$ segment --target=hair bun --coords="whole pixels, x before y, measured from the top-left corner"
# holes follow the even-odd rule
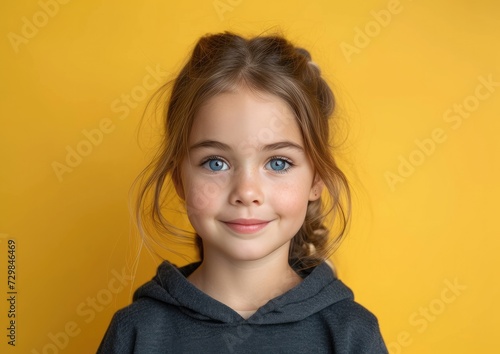
[[[320,75],[322,73],[318,64],[312,60],[312,57],[310,53],[305,49],[301,47],[296,47],[296,52],[307,59],[307,64],[312,66],[313,67],[317,70]]]
[[[305,49],[301,47],[296,47],[296,52],[300,55],[304,56],[308,61],[311,61],[312,59],[311,54]]]

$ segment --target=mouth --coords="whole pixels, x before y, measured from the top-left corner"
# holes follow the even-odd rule
[[[226,226],[237,233],[248,234],[254,233],[259,231],[266,227],[271,221],[260,220],[256,219],[236,219],[232,220],[223,222]]]

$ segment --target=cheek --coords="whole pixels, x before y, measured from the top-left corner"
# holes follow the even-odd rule
[[[224,184],[222,180],[218,179],[203,178],[193,178],[187,181],[186,196],[186,204],[188,211],[202,213],[212,210],[223,199],[224,193]]]
[[[283,215],[290,215],[290,217],[304,217],[307,209],[309,194],[309,190],[304,188],[304,185],[299,185],[295,183],[289,183],[282,186],[273,193],[273,204],[275,205],[275,209],[280,209],[275,211],[277,211]]]

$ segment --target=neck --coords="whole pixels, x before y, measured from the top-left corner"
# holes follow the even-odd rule
[[[280,255],[271,259],[248,261],[241,261],[229,260],[223,257],[217,257],[209,252],[205,252],[203,263],[187,278],[190,282],[206,294],[228,306],[245,318],[249,317],[270,300],[284,293],[299,284],[302,279],[288,264],[288,254]]]

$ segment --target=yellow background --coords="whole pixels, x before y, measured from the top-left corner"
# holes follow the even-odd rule
[[[0,301],[0,351],[26,353],[94,353],[114,312],[130,302],[133,290],[153,276],[157,262],[143,249],[138,263],[133,260],[138,248],[131,232],[127,202],[129,186],[152,154],[147,140],[140,147],[136,140],[138,124],[148,98],[158,83],[150,72],[155,70],[166,78],[173,77],[198,37],[208,32],[230,30],[250,36],[277,26],[295,42],[309,49],[337,94],[341,116],[348,121],[351,130],[340,161],[353,184],[355,209],[351,233],[335,256],[341,278],[354,290],[357,300],[376,314],[391,353],[494,353],[500,347],[497,336],[500,324],[498,268],[499,248],[498,206],[500,102],[500,13],[497,1],[313,1],[213,0],[201,1],[71,1],[54,7],[54,0],[2,3],[0,13],[1,89],[1,132],[0,299],[6,297],[7,239],[17,241],[17,347],[7,346],[7,301]],[[58,177],[53,163],[66,164],[68,147],[88,153]],[[404,177],[391,187],[386,174],[398,174],[402,159],[414,161],[413,171],[408,165]],[[468,117],[457,123],[459,115],[448,113],[459,105],[469,106]],[[436,129],[441,136],[432,147],[428,140]],[[137,272],[134,282],[115,274]],[[488,78],[497,84],[490,87],[475,88]],[[82,131],[95,132],[93,146]],[[424,153],[415,140],[428,143]],[[126,107],[123,95],[135,96]],[[101,139],[94,129],[106,130]],[[178,264],[187,262],[174,257]]]

